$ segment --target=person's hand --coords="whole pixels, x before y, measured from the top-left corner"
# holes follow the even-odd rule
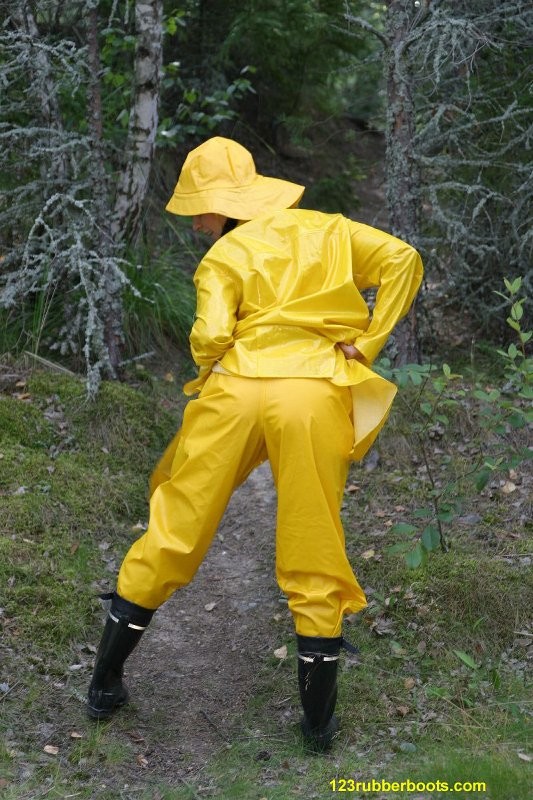
[[[362,362],[366,360],[364,356],[355,346],[350,344],[346,344],[341,342],[339,346],[347,359],[355,359]]]

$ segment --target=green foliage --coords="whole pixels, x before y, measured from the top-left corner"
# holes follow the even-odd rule
[[[497,349],[496,353],[504,360],[507,382],[502,388],[477,386],[468,399],[464,386],[453,387],[463,376],[453,373],[445,362],[440,373],[434,365],[408,365],[392,369],[388,359],[382,359],[376,369],[386,377],[395,381],[400,388],[415,387],[414,394],[401,393],[400,397],[409,410],[413,434],[427,477],[426,501],[413,509],[414,523],[397,523],[390,532],[401,539],[389,548],[390,554],[402,552],[409,567],[415,569],[426,563],[428,554],[439,549],[446,551],[449,546],[445,529],[461,514],[466,479],[480,491],[498,474],[505,474],[533,456],[533,451],[525,445],[519,434],[533,421],[533,413],[531,409],[533,361],[526,353],[526,344],[531,338],[531,332],[522,330],[521,323],[526,298],[519,296],[523,282],[518,278],[513,281],[505,280],[507,294],[499,293],[511,308],[507,323],[517,336],[518,345],[511,343],[506,350]],[[443,450],[440,463],[434,464],[430,456],[430,448],[436,439],[442,438],[450,427],[453,415],[459,413],[462,407],[477,401],[475,414],[480,426],[477,456],[458,474],[443,482],[439,475],[450,458]]]
[[[248,72],[253,73],[254,69],[246,66],[240,71],[240,76],[221,88],[214,89],[206,94],[200,86],[186,85],[180,75],[180,62],[174,62],[164,67],[163,88],[182,92],[182,97],[173,114],[162,117],[158,129],[158,143],[160,147],[174,147],[185,142],[190,138],[205,139],[216,134],[223,124],[238,119],[237,105],[248,92],[255,92],[249,79],[243,76]]]
[[[414,509],[414,515],[421,523],[399,523],[391,528],[391,533],[406,539],[390,547],[390,553],[404,553],[409,568],[417,568],[426,562],[429,553],[438,549],[445,551],[449,548],[443,524],[452,521],[459,507],[453,490],[456,482],[440,487],[429,458],[428,444],[435,436],[440,437],[450,423],[450,412],[458,408],[460,396],[464,396],[464,390],[460,389],[455,392],[450,389],[451,382],[462,377],[452,373],[448,365],[444,364],[440,374],[433,365],[407,365],[393,369],[387,359],[382,359],[377,369],[386,377],[395,381],[401,389],[413,384],[416,390],[410,401],[405,400],[405,395],[399,395],[408,405],[414,437],[423,461],[428,480],[426,503]],[[413,549],[412,541],[414,534],[420,536]]]
[[[334,175],[327,175],[317,180],[306,190],[302,207],[315,208],[331,213],[342,213],[348,215],[360,206],[360,202],[354,192],[354,183],[364,180],[365,176],[360,163],[355,157],[348,157],[343,164],[336,164]]]
[[[360,55],[371,50],[374,42],[351,36],[344,21],[346,3],[336,0],[313,2],[309,0],[290,0],[281,4],[273,4],[264,0],[249,0],[233,7],[231,23],[221,50],[222,56],[230,68],[239,69],[245,64],[252,64],[257,70],[254,85],[258,95],[253,122],[264,130],[271,130],[282,122],[291,137],[307,119],[341,113],[343,106],[343,89],[342,70],[347,69],[351,55],[356,51]]]
[[[126,292],[124,300],[125,318],[125,334],[127,351],[133,355],[156,347],[164,350],[169,343],[186,348],[188,344],[188,338],[194,319],[196,297],[192,278],[189,272],[184,271],[185,261],[183,249],[174,245],[154,257],[149,251],[137,255],[137,261],[131,263],[126,272],[133,291]]]
[[[510,313],[506,320],[507,324],[516,333],[517,343],[511,342],[506,351],[498,350],[498,354],[504,359],[505,369],[511,388],[517,392],[518,396],[526,400],[531,400],[533,396],[533,358],[526,353],[526,345],[533,338],[533,331],[527,331],[522,328],[524,317],[524,307],[527,301],[527,296],[520,297],[520,293],[523,289],[523,282],[520,276],[511,281],[504,277],[504,282],[507,293],[496,292],[510,308]],[[523,417],[527,422],[527,416]]]

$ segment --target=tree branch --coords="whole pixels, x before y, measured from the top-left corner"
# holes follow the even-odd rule
[[[373,26],[366,20],[363,18],[346,13],[344,17],[347,22],[351,24],[357,25],[365,31],[370,33],[379,39],[386,48],[390,47],[391,43],[385,34]],[[351,31],[342,31],[346,33],[351,34]]]

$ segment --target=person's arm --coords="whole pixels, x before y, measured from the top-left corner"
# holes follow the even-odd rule
[[[414,248],[401,240],[375,228],[348,220],[350,226],[354,282],[359,290],[378,286],[370,327],[352,344],[368,363],[372,363],[386,342],[391,332],[397,323],[408,311],[422,281],[423,268],[420,256]]]
[[[236,323],[239,300],[238,289],[230,275],[215,265],[207,257],[200,264],[193,279],[197,290],[197,299],[196,318],[189,337],[193,359],[199,367],[209,369],[233,345],[233,331]]]

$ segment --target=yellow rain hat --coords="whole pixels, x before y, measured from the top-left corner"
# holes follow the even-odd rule
[[[177,215],[192,216],[207,213],[215,213],[239,220],[250,220],[261,214],[291,207],[299,201],[306,187],[283,180],[257,174],[252,155],[240,143],[221,137],[213,137],[190,152],[185,161],[172,197],[166,206],[166,210]]]

